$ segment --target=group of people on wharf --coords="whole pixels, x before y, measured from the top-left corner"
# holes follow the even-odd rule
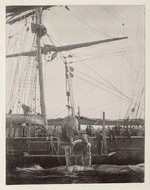
[[[128,126],[126,126],[126,128],[121,131],[121,130],[120,126],[116,126],[112,128],[108,127],[108,135],[110,138],[110,143],[112,144],[116,144],[118,143],[117,140],[119,136],[123,136],[124,137],[123,140],[123,144],[126,144],[127,140],[131,145],[132,143],[131,132]]]
[[[71,142],[71,146],[73,146],[78,142],[80,141],[82,148],[81,152],[82,158],[82,164],[85,166],[90,166],[91,164],[91,145],[90,140],[91,134],[96,137],[97,153],[99,155],[107,155],[107,144],[106,139],[102,130],[94,132],[93,128],[92,130],[92,126],[87,126],[86,130],[81,132],[81,133],[78,140]],[[112,128],[108,128],[108,135],[110,140],[110,144],[117,145],[115,144],[119,143],[117,138],[121,135],[123,135],[123,144],[125,144],[128,140],[128,143],[132,144],[131,133],[130,134],[130,130],[127,126],[123,131],[120,132],[119,127],[116,126]],[[93,133],[89,133],[90,129]]]
[[[91,149],[91,145],[88,140],[88,136],[89,137],[94,136],[96,136],[97,146],[97,151],[98,155],[103,155],[107,154],[107,145],[106,140],[104,136],[103,131],[100,130],[99,132],[94,132],[92,126],[87,126],[87,127],[85,131],[87,132],[83,133],[82,137],[86,138],[87,140],[82,140],[84,145],[83,148],[83,152],[85,156],[88,155],[88,156],[91,155],[91,152],[89,152]],[[132,142],[131,133],[129,128],[127,125],[122,131],[120,126],[116,126],[111,128],[109,127],[108,126],[107,136],[108,136],[110,140],[110,144],[112,145],[116,145],[120,142],[118,142],[118,138],[119,136],[123,136],[123,144],[129,143],[127,144],[132,144]],[[91,132],[92,130],[92,134]]]

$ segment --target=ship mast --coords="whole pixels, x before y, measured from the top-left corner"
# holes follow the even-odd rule
[[[39,29],[37,33],[36,34],[37,53],[37,58],[38,66],[39,74],[39,78],[40,94],[40,101],[41,109],[41,113],[44,119],[44,123],[45,125],[47,124],[46,113],[45,101],[44,90],[43,72],[43,69],[41,55],[41,43],[40,45],[41,38],[40,27],[39,28],[37,27]],[[37,26],[40,26],[42,24],[42,7],[37,7],[35,12],[36,16],[36,22]]]
[[[16,19],[8,19],[10,20],[6,23],[12,24],[19,21],[20,20],[22,20],[34,14],[35,14],[36,18],[36,22],[35,23],[31,23],[32,32],[35,33],[36,37],[36,42],[37,48],[38,49],[25,52],[14,53],[9,55],[6,55],[6,59],[7,58],[22,56],[29,56],[36,57],[38,65],[39,75],[39,81],[40,95],[40,99],[41,113],[43,117],[45,126],[47,124],[46,113],[45,99],[44,90],[43,71],[42,60],[41,55],[44,54],[51,53],[52,51],[57,53],[60,52],[71,50],[79,48],[87,47],[95,45],[102,43],[106,43],[116,41],[127,39],[129,37],[120,37],[108,39],[94,41],[83,43],[72,44],[70,45],[58,46],[47,44],[43,46],[45,47],[41,47],[41,37],[45,35],[46,33],[46,26],[45,28],[42,24],[42,12],[43,10],[48,8],[50,6],[43,7],[37,6],[34,11],[33,11],[29,14],[25,14]],[[19,8],[15,7],[10,7],[10,9],[7,9],[7,13],[15,14],[18,9],[20,13],[20,6]],[[75,115],[74,106],[73,96],[71,96],[70,99],[72,99],[72,113],[73,117]],[[29,9],[30,9],[34,8],[32,6],[27,8],[23,7],[23,12],[24,12]],[[71,86],[71,76],[69,76],[69,85],[67,86]],[[71,87],[69,88],[73,95],[73,93]]]

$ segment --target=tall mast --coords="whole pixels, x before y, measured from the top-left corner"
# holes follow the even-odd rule
[[[37,51],[37,58],[38,66],[39,74],[39,78],[40,94],[40,101],[41,109],[41,113],[44,119],[44,122],[45,126],[47,124],[46,115],[45,101],[44,98],[45,97],[44,94],[44,88],[43,73],[43,69],[41,55],[41,43],[40,45],[41,37],[40,32],[37,32],[36,35],[37,39],[36,37]],[[35,12],[36,14],[36,23],[37,25],[41,25],[42,23],[42,7],[38,7]]]
[[[74,118],[75,116],[75,109],[74,104],[73,89],[72,80],[71,78],[73,77],[73,73],[72,72],[74,71],[73,67],[70,67],[67,62],[65,58],[65,60],[64,64],[65,62],[66,76],[66,92],[68,103],[67,108],[68,106],[68,114],[70,114],[70,110],[71,110],[71,114]]]

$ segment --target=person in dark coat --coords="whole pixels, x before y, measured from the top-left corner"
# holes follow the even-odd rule
[[[126,142],[126,138],[130,143],[131,144],[132,144],[132,140],[130,131],[128,127],[126,129],[122,134],[123,134],[125,138],[124,139],[124,145]]]
[[[100,131],[97,136],[96,139],[97,137],[97,144],[98,154],[99,154],[103,155],[104,143],[104,139],[102,133],[102,131]]]
[[[53,141],[53,137],[51,133],[49,132],[47,135],[46,139],[47,143],[47,149],[49,155],[50,153],[53,154],[54,146]]]
[[[117,139],[115,129],[110,129],[110,133],[109,134],[111,143],[111,145],[113,141],[116,145],[117,143]]]
[[[89,126],[87,126],[86,130],[86,134],[89,135]]]

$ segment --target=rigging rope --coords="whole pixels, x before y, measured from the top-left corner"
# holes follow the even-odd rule
[[[15,94],[16,96],[14,100],[14,104],[13,102],[14,106],[15,106],[17,99],[19,100],[18,104],[16,109],[18,109],[15,111],[19,112],[20,108],[20,104],[21,102],[24,103],[26,102],[21,100],[25,94],[24,92],[26,89],[25,90],[26,86],[26,83],[25,85],[27,77],[26,74],[27,76],[27,72],[31,58],[32,57],[28,57],[27,62],[26,61],[25,66],[22,61],[22,63],[21,62],[19,63],[22,67],[23,68],[23,64],[24,66],[24,68],[25,69],[21,69],[22,72],[20,76],[19,85],[16,89],[17,90]],[[23,42],[22,46],[24,44]],[[20,60],[19,57],[18,59]],[[21,60],[23,61],[24,59]]]
[[[78,103],[82,100],[85,99],[86,95],[87,96],[96,89],[98,88],[96,87],[93,88],[89,91],[85,93],[82,97],[77,100],[76,103]]]
[[[138,50],[134,52],[126,51],[115,52],[109,53],[108,51],[109,55],[106,54],[108,53],[102,53],[102,55],[91,55],[91,57],[83,59],[80,59],[80,61],[78,60],[69,62],[71,63],[69,64],[76,63],[81,61],[85,62],[84,61],[92,60],[100,58],[105,58],[106,56],[106,58],[114,56],[118,56],[122,55],[122,53],[126,54],[127,56],[127,54],[140,52],[143,50]],[[90,56],[90,54],[86,55],[89,56]]]
[[[18,78],[18,83],[19,81],[19,64],[18,64],[20,61],[20,57],[18,57],[17,60],[17,65],[14,75],[14,77],[11,90],[10,95],[10,100],[8,101],[8,105],[7,110],[10,106],[10,110],[12,107],[12,109],[14,108],[13,103],[14,105],[13,101],[14,102],[16,98],[15,97],[15,90],[17,94],[17,88],[15,88],[15,87],[17,83],[17,76]],[[26,25],[25,24],[21,30],[21,32],[18,38],[17,38],[18,40],[20,36],[22,40],[20,40],[19,47],[17,48],[21,49],[24,44],[27,31],[26,29],[24,34],[23,30],[24,30]],[[14,51],[13,54],[15,51],[16,47],[15,45]],[[22,67],[24,66],[22,65],[24,64],[20,63]],[[11,80],[11,77],[10,78]]]
[[[119,89],[118,89],[108,81],[102,76],[94,70],[89,66],[81,61],[78,57],[74,56],[79,60],[80,60],[83,65],[84,65],[91,71],[101,78],[113,88],[125,97],[129,99],[126,95],[119,91]]]
[[[125,95],[125,97],[129,99],[132,104],[133,100],[134,99],[131,99]],[[122,51],[119,53],[122,53],[123,56],[123,48],[122,46]],[[138,106],[136,102],[135,105],[136,106]],[[80,60],[79,60],[80,62],[82,61]],[[119,94],[121,95],[121,93]],[[51,36],[50,35],[50,37],[51,37]],[[55,39],[55,41],[56,41],[56,40]],[[59,44],[60,44],[60,43],[59,42]],[[134,51],[135,51],[135,50],[134,49]],[[130,52],[131,54],[131,51]],[[71,63],[72,63],[72,62],[71,61]],[[118,90],[117,89],[117,91],[118,91]],[[120,97],[121,97],[122,96],[120,96]]]
[[[19,63],[20,63],[20,69],[22,72],[21,76],[20,77],[18,87],[19,85],[18,90],[18,92],[16,92],[16,97],[14,101],[14,106],[17,99],[18,94],[20,91],[21,83],[24,70],[23,68],[24,64],[24,59],[21,59],[21,57],[19,57],[17,58]],[[22,49],[23,45],[24,46],[26,38],[27,33],[27,29],[24,36],[24,37],[22,41],[22,47],[21,45],[21,41],[20,44],[20,48],[18,49]]]
[[[85,26],[90,29],[90,30],[102,35],[105,35],[102,33],[98,30],[97,30],[88,24],[77,16],[76,17],[76,13],[75,15],[71,10],[68,11],[78,20]]]
[[[142,49],[135,49],[136,46],[135,45],[134,49],[130,49],[134,47],[126,47],[122,49],[118,48],[119,49],[108,50],[98,51],[89,53],[89,52],[83,54],[82,52],[81,54],[79,53],[77,54],[84,57],[85,56],[90,56],[91,59],[91,55],[93,57],[97,57],[95,56],[102,54],[100,55],[106,56],[104,55],[108,56],[111,55],[111,56],[115,54],[116,54],[116,55],[121,53],[128,54],[134,53],[141,52],[144,50]],[[89,60],[87,59],[89,58],[85,59],[83,60]],[[79,61],[74,61],[77,62]]]
[[[16,88],[18,73],[19,67],[19,63],[17,60],[17,64],[14,74],[14,78],[13,79],[12,86],[10,94],[10,98],[8,102],[8,108],[9,106],[11,110],[12,108],[12,111],[14,107],[13,106],[13,101],[15,93],[13,92],[16,90],[15,86]]]
[[[22,38],[23,33],[23,29],[24,30],[26,26],[24,25],[21,30],[20,33],[17,38],[13,44],[8,50],[6,53],[7,55],[9,51],[14,47],[15,47],[16,44],[18,40]]]
[[[112,94],[115,95],[115,96],[120,98],[121,97],[117,95],[112,93],[107,90],[100,87],[101,86],[95,85],[95,84],[88,81],[87,80],[80,77],[76,75],[73,75],[80,79],[87,82],[88,83],[93,85],[99,88]],[[123,97],[124,100],[128,101],[130,100],[128,100],[124,98]],[[138,105],[135,101],[135,105],[138,106]],[[142,109],[143,109],[141,106],[139,107]],[[133,102],[132,99],[131,101]]]
[[[122,85],[123,79],[122,75],[123,63],[123,52],[122,52],[121,57],[121,62],[120,66],[121,68],[120,67],[121,72],[120,79],[120,91],[122,91]],[[119,112],[119,118],[120,120],[121,112],[121,105],[122,101],[121,94],[120,95],[120,99]],[[124,35],[124,24],[122,24],[122,35]],[[122,42],[122,51],[123,51],[123,40]]]
[[[97,22],[97,21],[93,16],[88,8],[88,6],[85,7],[92,18],[95,22],[95,24],[96,22],[99,27],[100,25],[100,27],[103,31],[103,33],[101,33],[108,37],[110,37],[110,35],[108,35],[106,31],[104,29],[101,24]]]
[[[98,84],[102,85],[116,92],[119,92],[113,88],[112,88],[101,82],[100,82],[92,77],[91,77],[88,75],[76,69],[74,70],[89,78],[97,82],[98,82]]]
[[[114,13],[111,13],[113,12],[109,10],[111,9],[107,9],[106,6],[103,6],[103,9],[115,18],[120,22],[123,23],[121,19],[117,17],[118,16]]]
[[[115,101],[104,104],[102,104],[102,105],[90,108],[87,109],[82,111],[82,113],[84,113],[91,110],[103,107],[107,105],[109,105],[115,103],[119,101],[119,100],[120,99],[116,100]]]
[[[72,54],[71,55],[75,57],[83,64],[96,74],[100,77],[111,86],[117,91],[119,91],[117,92],[121,94],[131,102],[133,101],[133,100],[121,92],[114,86],[105,79],[103,79],[105,78],[100,75],[90,67],[86,64],[81,61],[78,57]],[[49,34],[48,36],[52,38]],[[139,108],[144,109],[142,107]],[[56,41],[56,40],[55,39],[55,41]],[[136,105],[137,107],[137,104]]]
[[[92,87],[92,90],[90,90],[87,94],[87,92],[79,99],[76,101],[74,102],[77,103],[79,102],[87,96],[88,96],[90,92],[93,92],[93,90],[97,89],[95,86],[93,89]],[[62,111],[57,114],[52,116],[52,117],[56,117],[65,112],[66,110],[67,109],[63,109]]]
[[[136,119],[139,111],[139,109],[141,102],[144,91],[144,86],[143,86],[140,96],[139,100],[139,104],[137,110],[135,117]]]
[[[100,89],[105,91],[113,95],[115,95],[115,96],[120,98],[121,97],[117,95],[99,86],[87,80],[80,77],[76,75],[73,75],[80,79],[84,81],[97,87],[100,88]],[[126,99],[125,98],[125,100],[126,100]]]

